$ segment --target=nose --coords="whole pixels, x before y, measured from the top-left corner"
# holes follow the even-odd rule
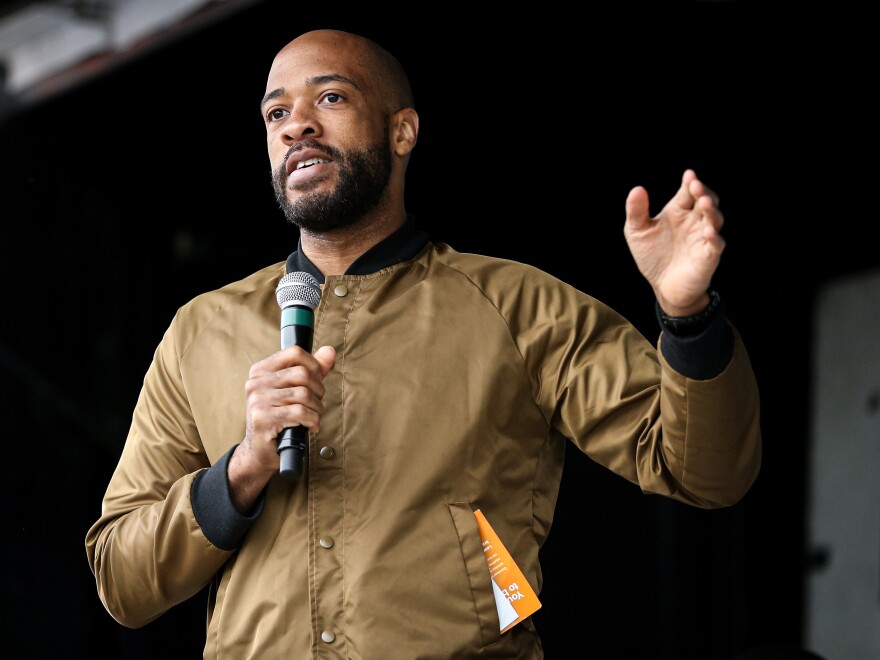
[[[313,108],[300,105],[292,108],[283,126],[281,138],[285,144],[290,145],[306,137],[310,137],[314,138],[320,134],[321,130],[320,124],[316,116]]]

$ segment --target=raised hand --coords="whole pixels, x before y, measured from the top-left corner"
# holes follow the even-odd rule
[[[683,173],[681,187],[655,218],[649,215],[649,198],[645,187],[636,186],[629,193],[626,202],[625,238],[639,270],[651,285],[662,309],[671,316],[686,316],[700,312],[709,304],[707,292],[726,244],[720,233],[724,220],[717,195],[700,181],[693,170],[689,169]]]

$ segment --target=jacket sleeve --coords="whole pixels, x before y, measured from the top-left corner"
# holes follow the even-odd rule
[[[180,319],[177,315],[159,345],[144,380],[124,447],[103,499],[101,516],[87,532],[85,545],[89,564],[96,580],[99,595],[108,612],[121,624],[133,628],[145,625],[175,605],[194,595],[206,585],[231,554],[231,550],[218,548],[206,538],[193,512],[191,489],[197,476],[208,471],[209,461],[202,446],[188,401],[179,366],[180,346],[175,330]]]
[[[757,382],[741,336],[723,315],[701,336],[683,339],[661,334],[656,348],[625,319],[598,301],[572,301],[559,313],[562,320],[542,342],[552,350],[542,369],[539,404],[548,407],[552,425],[591,458],[639,486],[643,492],[663,495],[691,505],[707,509],[733,505],[743,497],[757,478],[761,461],[760,408]]]
[[[758,386],[746,349],[738,332],[725,318],[719,321],[732,337],[732,352],[726,366],[716,376],[698,379],[684,375],[686,367],[672,367],[672,357],[680,357],[681,351],[665,351],[664,342],[671,345],[673,338],[665,331],[657,344],[661,368],[660,406],[661,414],[660,446],[656,446],[653,434],[645,434],[644,450],[639,453],[638,470],[640,483],[658,484],[650,487],[686,503],[706,508],[729,506],[741,500],[757,477],[760,469],[762,446],[760,427],[760,404]],[[660,478],[666,472],[671,478]]]

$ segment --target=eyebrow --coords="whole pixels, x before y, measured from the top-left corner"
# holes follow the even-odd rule
[[[308,78],[304,82],[308,86],[322,85],[333,82],[340,82],[359,90],[359,86],[351,79],[339,74],[327,74]],[[260,111],[270,101],[283,96],[286,92],[285,87],[279,87],[265,94],[260,103]]]

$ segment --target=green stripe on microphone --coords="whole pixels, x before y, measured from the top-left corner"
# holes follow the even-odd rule
[[[314,313],[312,310],[295,307],[289,307],[282,310],[281,319],[281,327],[292,325],[306,326],[310,328],[314,328]]]

